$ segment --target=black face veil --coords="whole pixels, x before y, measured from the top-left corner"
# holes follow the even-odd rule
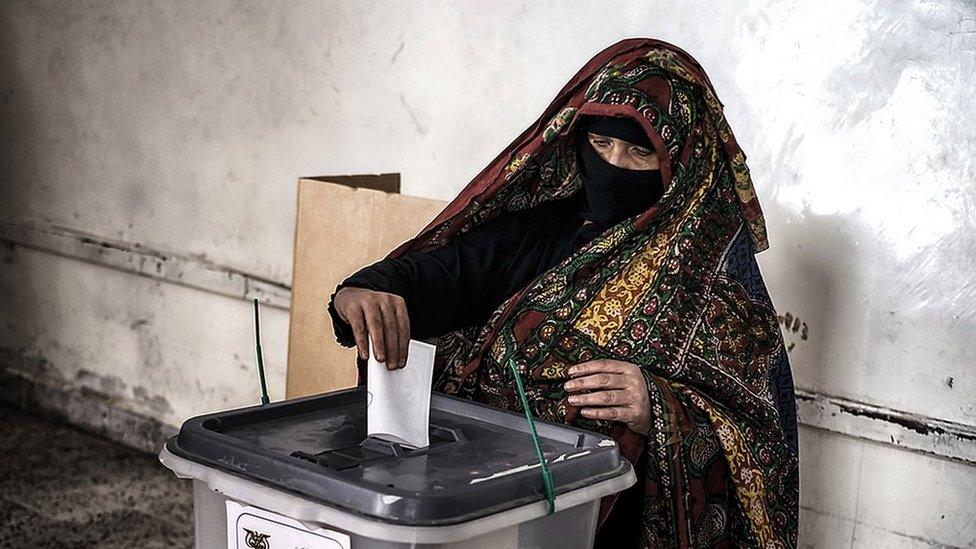
[[[582,218],[593,221],[600,227],[606,228],[616,224],[625,218],[642,212],[654,204],[664,193],[663,180],[660,170],[634,170],[618,167],[606,161],[595,151],[587,138],[588,132],[621,139],[654,151],[654,147],[643,129],[631,118],[587,116],[579,125],[576,135],[576,142],[581,178],[586,198],[587,205],[581,213]]]

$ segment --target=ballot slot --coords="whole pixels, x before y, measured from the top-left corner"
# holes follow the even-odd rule
[[[300,451],[291,452],[291,456],[339,471],[356,467],[366,464],[371,464],[383,461],[410,457],[443,451],[467,441],[459,428],[430,424],[429,429],[430,444],[425,447],[415,448],[370,435],[357,445],[336,449],[330,449],[315,453]]]

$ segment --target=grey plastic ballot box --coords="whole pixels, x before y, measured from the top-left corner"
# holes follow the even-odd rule
[[[550,514],[541,471],[526,416],[434,392],[431,398],[429,447],[413,449],[366,436],[366,390],[361,386],[325,394],[189,418],[160,452],[160,461],[180,477],[193,479],[197,548],[351,547],[356,549],[414,547],[518,547],[589,548],[593,544],[600,499],[629,487],[637,480],[633,470],[611,438],[590,431],[545,421],[536,421],[540,443],[553,477],[556,511]]]

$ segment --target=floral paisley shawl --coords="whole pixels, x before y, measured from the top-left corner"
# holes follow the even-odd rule
[[[581,190],[571,136],[578,115],[592,114],[633,117],[646,130],[656,149],[667,191],[656,205],[611,227],[500,304],[484,325],[455,330],[440,337],[434,389],[518,412],[522,409],[507,362],[513,357],[525,385],[533,415],[612,435],[631,464],[647,451],[642,530],[644,547],[698,547],[731,546],[796,547],[798,523],[798,460],[785,439],[768,380],[774,364],[785,356],[777,319],[753,255],[768,248],[764,222],[744,157],[724,117],[723,106],[700,65],[686,51],[660,40],[635,38],[620,41],[596,55],[567,83],[541,117],[468,184],[417,236],[395,248],[387,257],[436,248],[452,237],[505,212],[525,209]],[[611,358],[639,365],[649,387],[652,427],[648,436],[638,435],[618,422],[584,418],[566,400],[563,385],[570,365],[598,358]],[[609,495],[601,509],[601,524],[616,498]]]

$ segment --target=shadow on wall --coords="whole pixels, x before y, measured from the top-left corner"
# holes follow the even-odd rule
[[[72,185],[45,175],[59,162],[72,161],[54,154],[41,155],[39,142],[82,139],[84,131],[77,127],[69,111],[71,93],[53,102],[49,96],[40,101],[28,83],[44,81],[28,73],[37,64],[33,59],[18,59],[18,52],[42,50],[43,44],[23,45],[25,28],[15,28],[16,7],[4,6],[0,11],[0,400],[41,415],[80,426],[133,447],[155,452],[160,441],[170,435],[168,427],[155,419],[173,412],[166,399],[141,386],[129,387],[117,376],[99,374],[90,369],[92,358],[77,344],[78,333],[68,334],[69,327],[103,322],[88,311],[74,309],[60,292],[73,291],[69,283],[85,284],[82,279],[74,280],[70,273],[50,272],[48,253],[25,248],[1,237],[12,222],[53,222],[32,209],[57,193],[62,200],[72,192]],[[142,353],[150,369],[160,353],[145,325],[150,321],[142,319],[132,323]],[[66,77],[59,73],[66,63],[56,46],[43,69],[52,73],[47,82],[54,87]],[[120,402],[136,400],[146,413],[129,412]],[[44,122],[72,127],[52,130]],[[109,292],[104,287],[92,291]],[[47,94],[62,93],[56,89]]]
[[[972,424],[976,405],[964,396],[967,388],[955,382],[966,378],[965,366],[976,360],[975,351],[960,343],[976,332],[975,313],[962,305],[976,301],[965,263],[973,254],[965,234],[943,239],[936,245],[925,247],[913,253],[899,253],[894,243],[885,240],[855,212],[849,215],[802,215],[779,227],[779,247],[763,266],[775,282],[777,311],[783,318],[783,329],[797,383],[803,389],[963,423]]]
[[[9,9],[0,9],[0,220],[5,222],[25,215],[31,188],[48,184],[40,179],[36,169],[40,160],[36,147],[35,137],[38,131],[36,120],[38,104],[31,100],[31,90],[25,86],[26,80],[21,73],[26,68],[14,58],[21,49],[14,42],[19,34],[14,27],[14,16],[9,13]]]
[[[25,68],[16,58],[17,52],[23,50],[15,45],[18,35],[11,8],[0,9],[0,224],[7,225],[10,221],[25,218],[31,187],[46,184],[37,180],[37,168],[39,161],[35,138],[37,131],[35,105],[32,101],[22,73]],[[23,371],[39,378],[55,375],[50,364],[36,352],[37,334],[35,329],[37,304],[33,292],[21,287],[16,276],[11,276],[21,252],[8,240],[0,240],[2,255],[0,259],[0,351],[0,373],[3,377],[3,398],[19,400],[23,395],[12,395],[16,388],[4,374],[10,370]]]

